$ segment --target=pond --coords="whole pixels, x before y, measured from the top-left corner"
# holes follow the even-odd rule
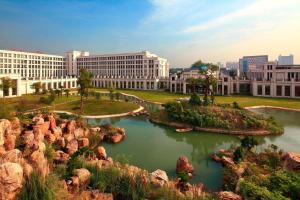
[[[130,164],[135,165],[141,168],[149,170],[151,172],[157,169],[161,169],[166,171],[169,177],[176,177],[175,169],[177,160],[179,156],[183,155],[187,156],[194,166],[195,172],[192,182],[203,182],[208,190],[217,190],[221,188],[222,184],[222,166],[218,163],[212,161],[209,156],[215,152],[222,148],[228,148],[232,145],[239,145],[239,138],[235,136],[215,134],[202,132],[178,133],[171,128],[153,124],[144,116],[137,117],[131,117],[107,119],[89,119],[88,123],[94,125],[98,125],[107,123],[111,123],[116,126],[125,128],[127,135],[125,140],[118,144],[104,144],[108,155],[114,158],[124,155],[128,159]],[[300,113],[267,109],[256,109],[253,111],[269,116],[274,116],[278,121],[284,125],[285,130],[285,134],[278,136],[258,137],[261,144],[258,150],[272,143],[285,150],[292,151],[296,151],[300,152]]]

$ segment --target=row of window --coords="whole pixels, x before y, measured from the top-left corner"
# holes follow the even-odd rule
[[[277,85],[276,88],[276,96],[283,96],[290,97],[291,95],[291,86],[287,86]],[[264,89],[265,89],[265,93],[264,95],[269,96],[271,95],[271,87],[270,85],[266,85]],[[259,95],[263,95],[263,90],[263,86],[262,85],[258,85],[257,88],[257,94]],[[295,86],[295,95],[296,97],[300,97],[300,86]]]
[[[11,58],[28,59],[35,59],[50,60],[62,61],[65,59],[62,57],[56,57],[40,56],[30,55],[22,54],[18,54],[4,53],[0,53],[0,57],[7,58]]]

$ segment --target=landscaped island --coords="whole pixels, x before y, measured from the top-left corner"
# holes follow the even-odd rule
[[[276,123],[272,117],[267,119],[262,116],[242,108],[237,103],[217,105],[201,102],[198,96],[195,93],[191,98],[189,102],[169,102],[164,105],[164,109],[151,114],[151,119],[153,122],[162,124],[177,128],[192,128],[197,131],[203,131],[228,134],[241,135],[258,135],[281,134],[283,133],[283,128]]]

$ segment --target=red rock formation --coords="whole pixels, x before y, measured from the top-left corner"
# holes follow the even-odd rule
[[[300,170],[300,154],[293,152],[288,152],[283,156],[282,160],[283,158],[284,163],[284,167],[291,171]]]
[[[176,172],[178,173],[180,172],[193,173],[193,169],[194,171],[192,164],[189,163],[188,158],[184,156],[180,156],[178,160],[177,161],[176,168]]]

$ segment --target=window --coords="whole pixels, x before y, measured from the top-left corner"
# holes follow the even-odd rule
[[[296,97],[300,97],[300,86],[295,86],[295,95]]]
[[[277,86],[276,87],[276,95],[278,96],[282,96],[282,87],[283,86],[279,85]]]
[[[262,95],[262,85],[258,85],[257,87],[257,91],[258,95]]]
[[[291,94],[290,90],[290,86],[285,86],[285,96],[290,96]]]
[[[266,86],[265,87],[265,95],[270,95],[270,86],[268,85]]]

